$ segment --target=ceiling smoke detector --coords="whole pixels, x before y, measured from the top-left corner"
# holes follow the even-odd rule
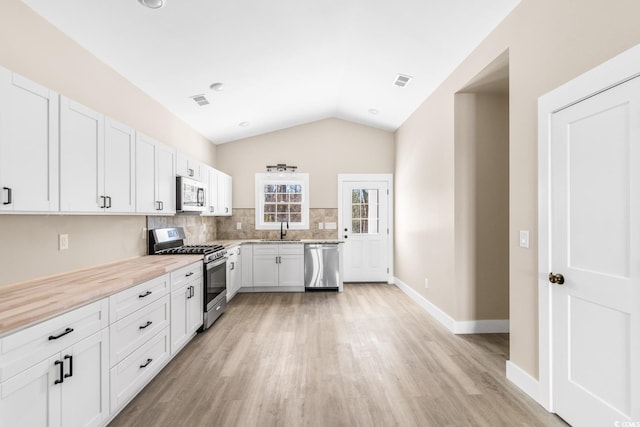
[[[398,74],[394,82],[394,85],[400,87],[404,87],[409,83],[412,78],[411,76],[400,74]]]
[[[161,8],[165,6],[165,1],[163,0],[138,0],[140,4],[141,4],[146,7],[152,9],[157,9]]]
[[[204,106],[210,104],[209,102],[204,95],[200,94],[201,95],[195,95],[190,97],[200,106]]]

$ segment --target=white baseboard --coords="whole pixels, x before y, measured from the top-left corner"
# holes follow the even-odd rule
[[[450,316],[402,281],[398,278],[394,278],[394,284],[432,316],[441,323],[454,334],[494,333],[509,333],[509,320],[484,320],[462,321],[457,321]]]
[[[398,278],[394,278],[394,284],[406,294],[415,302],[419,305],[433,317],[441,323],[453,333],[455,329],[455,320],[443,311],[429,301],[413,289]]]
[[[531,376],[526,372],[512,362],[508,360],[506,362],[506,377],[513,383],[537,402],[540,403],[540,388],[539,381]]]

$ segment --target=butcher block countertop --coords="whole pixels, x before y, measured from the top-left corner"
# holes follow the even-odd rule
[[[164,255],[162,256],[143,256],[103,265],[12,284],[0,286],[0,337],[56,316],[71,310],[117,293],[126,289],[196,262],[202,259],[202,255]]]

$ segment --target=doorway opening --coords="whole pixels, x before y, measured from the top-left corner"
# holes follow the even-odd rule
[[[455,246],[456,268],[456,320],[473,322],[478,325],[477,332],[508,332],[509,306],[509,56],[506,50],[485,68],[455,95]]]

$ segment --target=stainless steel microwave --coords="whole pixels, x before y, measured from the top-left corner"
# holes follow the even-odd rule
[[[201,212],[205,210],[206,198],[206,189],[203,183],[186,177],[178,176],[176,186],[176,208],[177,212]]]

